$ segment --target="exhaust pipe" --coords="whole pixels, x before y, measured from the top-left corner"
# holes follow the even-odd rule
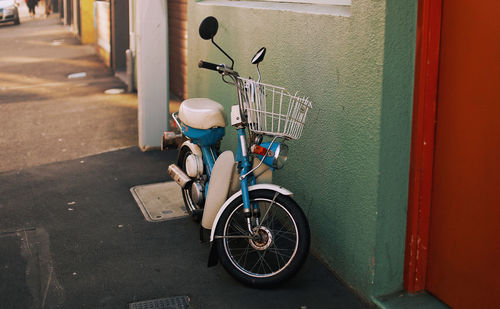
[[[191,184],[191,178],[175,164],[171,164],[168,168],[168,173],[172,179],[184,189],[189,185]]]

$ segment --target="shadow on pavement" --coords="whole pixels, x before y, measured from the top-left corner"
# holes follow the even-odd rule
[[[14,263],[17,290],[1,291],[6,303],[36,301],[44,301],[45,308],[126,308],[129,303],[145,300],[177,296],[189,296],[192,308],[301,308],[363,308],[362,304],[320,263],[312,256],[298,275],[284,285],[268,290],[250,289],[236,282],[219,266],[212,268],[206,268],[209,244],[199,242],[199,225],[189,218],[153,223],[146,222],[129,191],[135,185],[167,181],[166,171],[168,164],[175,161],[176,151],[142,153],[135,147],[79,159],[40,166],[18,171],[0,173],[0,205],[0,225],[4,231],[11,231],[8,242],[0,241],[3,258]],[[14,233],[28,229],[33,236],[31,244],[39,243],[45,234],[45,263],[41,263],[37,284],[33,283],[33,278],[23,277],[27,272],[26,252],[21,245],[23,236]],[[44,286],[42,293],[37,296],[36,289]]]

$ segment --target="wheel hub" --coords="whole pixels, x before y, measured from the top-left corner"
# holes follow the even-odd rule
[[[257,232],[257,228],[258,227],[254,228],[254,233],[252,239],[249,240],[250,245],[256,250],[261,250],[259,251],[266,250],[272,244],[273,238],[271,233],[270,230],[265,227],[261,226],[259,230]]]

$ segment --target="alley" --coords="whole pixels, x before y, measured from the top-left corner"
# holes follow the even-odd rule
[[[137,145],[137,99],[135,94],[106,95],[104,90],[116,88],[125,88],[125,85],[115,78],[111,70],[105,67],[96,56],[94,47],[80,45],[68,28],[60,25],[58,17],[52,16],[46,19],[39,16],[35,19],[27,17],[21,20],[21,25],[0,24],[0,112],[0,171],[12,170],[34,166],[41,164],[67,160],[115,149]],[[67,78],[73,73],[82,73],[79,78]]]
[[[199,225],[188,218],[158,223],[146,223],[129,190],[132,186],[167,181],[166,169],[176,158],[176,150],[141,152],[137,146],[137,100],[134,94],[106,95],[104,90],[125,87],[98,59],[92,46],[81,46],[67,27],[61,25],[56,16],[47,18],[23,19],[20,26],[0,25],[0,126],[0,307],[5,309],[16,308],[128,308],[130,303],[147,300],[183,296],[189,297],[191,308],[364,308],[363,304],[327,268],[311,255],[300,273],[282,286],[267,290],[248,289],[235,281],[220,267],[206,268],[209,244],[199,242]],[[83,73],[80,78],[67,78],[73,73]]]

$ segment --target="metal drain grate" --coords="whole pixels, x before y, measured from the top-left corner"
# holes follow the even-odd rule
[[[129,304],[129,309],[190,309],[189,302],[189,298],[186,296],[177,296],[175,297],[163,298],[138,302]]]

